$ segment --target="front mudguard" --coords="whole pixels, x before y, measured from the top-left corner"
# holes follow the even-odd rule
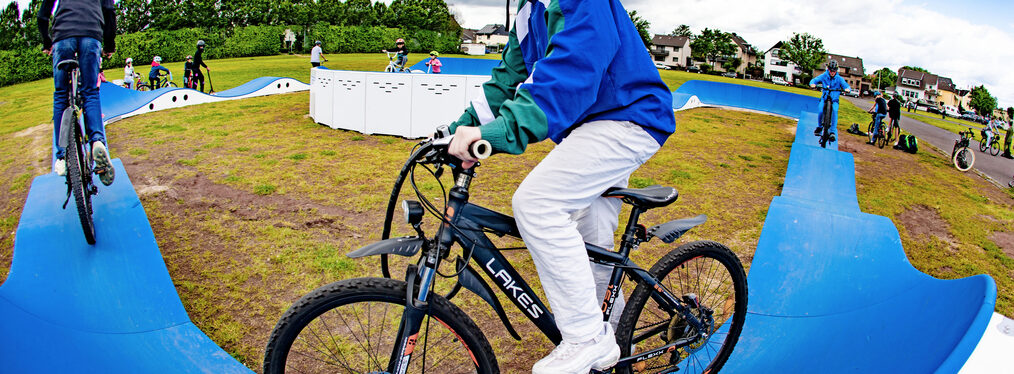
[[[408,236],[406,237],[392,238],[375,242],[348,253],[346,256],[350,258],[359,258],[377,255],[388,254],[393,254],[408,257],[415,256],[425,244],[426,240],[417,236]]]

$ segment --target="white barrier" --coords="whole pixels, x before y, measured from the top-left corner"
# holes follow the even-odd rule
[[[448,124],[459,118],[471,100],[482,93],[481,86],[491,76],[451,75],[390,73],[314,69],[311,73],[310,96],[310,115],[316,122],[333,128],[351,130],[369,134],[395,135],[407,138],[421,138],[431,135],[438,126]]]

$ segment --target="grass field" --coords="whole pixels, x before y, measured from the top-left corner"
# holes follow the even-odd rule
[[[284,309],[311,289],[336,280],[379,274],[377,259],[350,260],[343,254],[379,238],[387,194],[398,170],[416,141],[333,130],[316,124],[306,116],[307,92],[193,106],[138,116],[114,123],[108,129],[112,155],[121,158],[145,208],[169,270],[186,309],[198,327],[240,361],[258,371],[267,336]],[[864,109],[842,102],[839,125],[843,150],[855,154],[859,202],[864,212],[887,216],[897,224],[907,256],[916,268],[938,278],[956,278],[985,273],[991,275],[998,285],[997,310],[1014,316],[1014,210],[1014,195],[1001,191],[976,176],[957,172],[932,151],[913,155],[861,145],[863,139],[845,134],[846,124],[866,122]],[[780,193],[796,121],[752,113],[699,108],[676,114],[678,130],[657,155],[631,176],[631,185],[665,184],[679,188],[680,200],[670,207],[651,211],[642,220],[647,224],[705,213],[710,221],[680,240],[712,239],[730,246],[749,268],[770,200]],[[16,224],[32,177],[48,171],[50,81],[39,81],[0,89],[0,190],[6,191],[0,203],[0,282],[8,275]],[[487,334],[505,372],[522,372],[551,348],[518,313],[508,313],[524,338],[519,343],[510,338],[484,302],[466,293],[455,299]],[[509,214],[511,194],[523,177],[553,146],[542,141],[520,156],[495,156],[483,163],[472,189],[472,202]],[[274,56],[210,61],[217,90],[228,89],[261,75],[288,76],[307,80],[307,57]],[[726,81],[817,96],[814,91],[684,72],[660,72],[672,90],[691,78]],[[387,63],[382,54],[331,56],[330,69],[381,70]],[[631,257],[645,268],[672,247],[653,242],[643,246]],[[508,255],[527,279],[538,285],[532,264],[524,250]],[[439,184],[419,176],[420,188],[432,198],[439,196]],[[406,235],[410,229],[399,225],[396,232]]]

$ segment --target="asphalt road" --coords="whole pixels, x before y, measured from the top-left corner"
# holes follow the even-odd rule
[[[987,176],[1000,185],[1004,187],[1011,181],[1014,174],[1014,160],[979,152],[979,141],[973,140],[969,146],[975,154],[975,161],[974,168]],[[900,120],[901,127],[908,132],[915,135],[921,145],[927,142],[944,151],[949,155],[958,136],[948,131],[914,119],[902,116]],[[863,110],[870,108],[874,104],[869,100],[842,96]],[[867,123],[860,124],[860,129],[865,131]],[[920,146],[922,152],[928,148]]]

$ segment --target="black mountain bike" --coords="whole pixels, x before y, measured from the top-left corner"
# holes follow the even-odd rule
[[[389,235],[396,203],[403,182],[408,178],[420,201],[404,201],[405,218],[418,235],[381,240],[347,254],[353,258],[397,255],[415,259],[406,266],[405,281],[387,278],[360,278],[344,280],[323,286],[302,297],[283,314],[269,338],[264,359],[264,373],[344,372],[357,373],[500,373],[496,357],[482,330],[450,300],[464,287],[489,304],[512,338],[520,340],[492,287],[480,276],[472,261],[553,344],[561,343],[561,335],[548,308],[504,256],[502,251],[522,248],[497,248],[488,235],[521,237],[513,217],[469,203],[469,187],[479,164],[464,170],[459,161],[446,153],[451,136],[443,129],[431,140],[421,141],[403,167],[392,192],[386,216],[384,238]],[[603,303],[603,321],[613,313],[622,313],[615,337],[623,355],[612,370],[621,373],[644,372],[717,372],[729,357],[743,328],[748,298],[745,272],[738,257],[722,244],[705,240],[683,244],[662,257],[650,270],[644,270],[627,258],[630,252],[655,236],[670,244],[690,229],[705,222],[705,216],[673,221],[649,228],[637,223],[641,213],[670,204],[679,196],[671,187],[654,186],[641,189],[612,188],[602,195],[633,205],[618,252],[585,243],[592,262],[615,266]],[[421,193],[415,182],[415,169],[421,165],[439,181],[445,166],[451,168],[455,182],[448,195],[444,189],[445,208],[439,209]],[[623,311],[612,310],[626,274],[636,285]],[[440,221],[436,234],[428,237],[420,226],[426,211]],[[440,295],[432,290],[438,276],[455,282],[449,292]],[[449,261],[454,243],[460,245],[450,273],[439,271],[442,261]],[[488,153],[488,144],[481,140],[471,147],[474,154]],[[386,275],[391,262],[383,261]]]
[[[987,153],[987,152],[993,156],[999,155],[1000,151],[1000,142],[998,134],[993,134],[991,141],[987,145],[986,139],[988,138],[985,129],[980,131],[980,135],[982,136],[982,140],[979,145],[980,152]]]
[[[171,74],[167,74],[160,71],[158,73],[158,87],[153,86],[152,82],[147,83],[139,85],[138,88],[139,91],[148,91],[157,89],[162,88],[167,88],[171,87],[174,88],[178,87],[176,83],[172,81],[172,77]]]
[[[871,134],[873,144],[877,146],[882,149],[887,144],[889,140],[885,132],[886,121],[882,121],[879,127],[879,131],[873,131],[877,128],[876,123],[876,113],[871,113],[871,120],[868,126],[868,133]]]
[[[844,93],[847,91],[843,90],[834,90],[821,86],[821,91],[824,92],[821,100],[824,100],[823,110],[820,116],[819,124],[822,128],[822,132],[819,134],[820,138],[819,143],[822,148],[826,148],[827,143],[830,141],[831,132],[829,127],[837,125],[830,122],[833,122],[832,115],[832,108],[833,102],[831,101],[829,93],[833,91]]]
[[[975,160],[975,153],[969,148],[970,142],[974,135],[973,130],[969,127],[967,131],[962,131],[958,133],[960,137],[955,143],[952,151],[951,160],[953,164],[959,171],[965,172],[973,167]]]
[[[65,148],[67,197],[63,205],[65,210],[72,195],[76,204],[85,239],[90,244],[95,244],[95,230],[92,215],[93,211],[92,207],[91,196],[97,194],[98,190],[92,180],[93,168],[90,142],[87,138],[82,107],[82,99],[77,92],[80,75],[79,64],[77,60],[64,60],[57,63],[57,68],[67,72],[71,78],[71,89],[68,94],[69,106],[64,111],[61,118],[61,126],[58,142],[59,146]]]

